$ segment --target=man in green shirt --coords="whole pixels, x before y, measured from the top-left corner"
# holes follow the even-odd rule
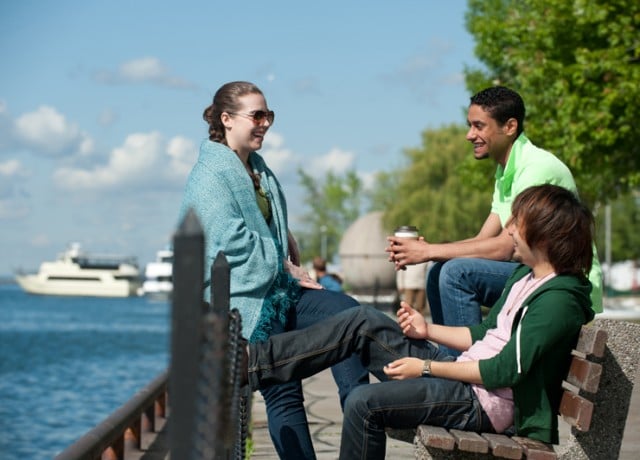
[[[576,185],[571,172],[566,165],[551,153],[535,146],[524,134],[525,105],[519,94],[508,88],[498,86],[484,89],[472,97],[468,111],[468,120],[469,129],[466,137],[473,145],[473,154],[476,159],[493,159],[497,164],[494,192],[490,213],[476,236],[464,240],[441,244],[389,237],[390,244],[387,249],[398,270],[406,265],[436,260],[427,277],[427,292],[433,323],[451,326],[466,326],[481,323],[481,306],[492,306],[502,293],[506,281],[517,265],[512,259],[514,247],[505,227],[511,215],[511,205],[515,196],[528,187],[545,183],[557,185],[577,193]],[[593,310],[597,313],[602,311],[602,273],[594,245],[594,262],[589,278],[592,284],[591,300]]]

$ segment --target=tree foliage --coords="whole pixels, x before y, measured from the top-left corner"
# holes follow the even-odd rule
[[[611,203],[611,219],[610,223],[611,241],[611,259],[613,262],[632,259],[636,260],[640,259],[640,219],[640,192],[634,192],[622,195]],[[596,218],[597,238],[597,246],[599,249],[599,258],[604,259],[606,255],[605,250],[606,245],[605,242],[606,235],[605,226],[605,214],[604,209],[600,208]]]
[[[406,168],[398,172],[398,182],[394,202],[386,210],[383,220],[386,228],[390,231],[398,225],[416,225],[428,241],[436,242],[457,240],[475,236],[489,213],[492,194],[495,163],[488,161],[478,161],[473,158],[470,145],[465,138],[466,130],[464,126],[451,125],[436,129],[427,129],[422,134],[422,147],[405,149],[408,164]]]
[[[523,96],[527,109],[525,129],[532,142],[555,153],[572,169],[582,196],[589,203],[603,202],[640,185],[640,148],[637,139],[637,122],[640,118],[640,3],[636,0],[470,0],[466,18],[467,28],[476,40],[475,55],[487,68],[466,70],[467,87],[473,93],[485,87],[500,84],[513,88]]]
[[[345,230],[359,217],[362,203],[362,182],[354,171],[349,171],[342,176],[329,171],[323,179],[316,179],[298,168],[300,183],[305,191],[304,202],[308,211],[303,217],[304,227],[301,232],[296,234],[300,247],[302,261],[310,261],[314,256],[325,255],[330,262],[337,253],[341,237]]]
[[[384,211],[393,207],[396,202],[396,196],[399,185],[399,175],[397,171],[382,171],[375,174],[373,181],[374,185],[372,189],[367,191],[366,196],[368,203],[368,208],[370,212],[377,211]]]

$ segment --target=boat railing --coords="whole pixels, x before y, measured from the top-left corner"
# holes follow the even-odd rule
[[[166,458],[167,450],[171,459],[239,459],[245,456],[251,400],[251,393],[247,386],[240,387],[240,367],[243,343],[241,339],[241,319],[237,309],[230,310],[230,267],[223,253],[219,253],[211,268],[211,304],[204,302],[204,233],[197,218],[191,210],[185,217],[174,236],[174,286],[172,298],[171,331],[171,356],[169,371],[158,377],[113,414],[57,456],[55,460],[100,459],[126,459],[128,454],[139,459],[143,431],[159,429],[155,416],[159,413],[168,420],[161,430],[166,435],[165,450],[144,451],[144,458]]]
[[[116,270],[122,265],[129,265],[138,268],[138,263],[137,258],[133,256],[120,256],[98,255],[94,255],[88,256],[84,255],[73,257],[71,260],[79,265],[83,268],[92,269],[103,269]]]

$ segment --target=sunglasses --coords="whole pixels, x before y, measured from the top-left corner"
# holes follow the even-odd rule
[[[270,125],[274,122],[275,115],[274,111],[269,111],[257,110],[250,113],[228,112],[229,114],[242,116],[249,119],[253,121],[255,125],[261,125],[266,119]]]

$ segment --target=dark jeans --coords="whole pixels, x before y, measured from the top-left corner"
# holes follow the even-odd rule
[[[269,433],[280,458],[293,460],[308,459],[316,459],[308,426],[301,383],[299,379],[283,384],[260,389],[265,401],[268,420]],[[291,311],[287,321],[286,330],[300,330],[333,316],[345,310],[358,305],[354,299],[346,295],[326,290],[305,289],[295,309]],[[339,391],[341,407],[351,391],[355,387],[369,382],[369,374],[356,355],[334,365],[331,369]],[[279,323],[274,323],[273,335],[277,336],[284,331]]]
[[[519,264],[512,262],[505,262],[476,258],[456,258],[443,262],[438,262],[430,268],[427,278],[427,294],[433,323],[450,326],[468,326],[482,322],[481,306],[492,307],[502,294],[507,280]],[[445,349],[451,355],[456,356],[460,353],[455,350]]]
[[[308,377],[351,356],[355,352],[364,364],[382,383],[360,386],[352,391],[345,404],[340,459],[381,459],[385,457],[386,445],[385,427],[400,428],[414,428],[420,424],[429,424],[452,428],[480,431],[494,431],[487,417],[482,409],[470,385],[452,380],[428,377],[389,382],[383,371],[383,366],[396,359],[408,356],[418,357],[422,359],[449,360],[454,359],[427,341],[407,338],[393,319],[371,307],[357,307],[346,311],[302,331],[289,332],[273,336],[267,342],[250,344],[249,359],[249,382],[253,390],[275,384]]]

